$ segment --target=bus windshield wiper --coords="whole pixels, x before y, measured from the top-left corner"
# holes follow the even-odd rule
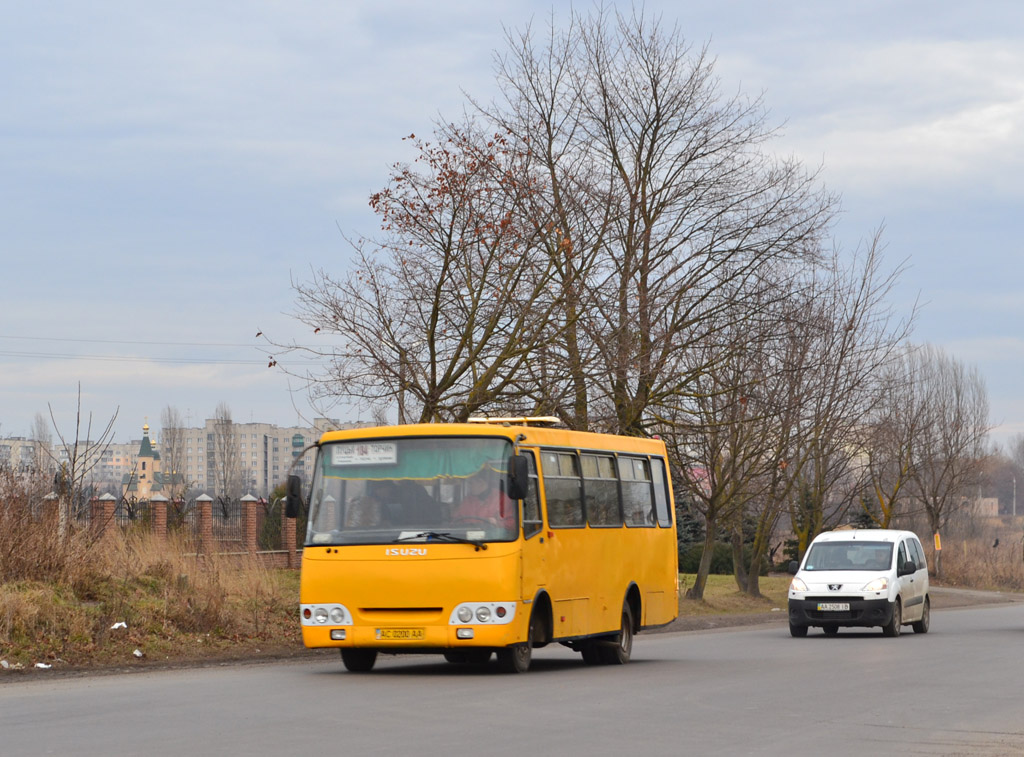
[[[466,538],[454,535],[448,532],[426,531],[414,534],[400,537],[395,539],[394,542],[410,541],[422,539],[452,543],[462,543],[474,545],[476,551],[485,550],[488,548],[486,543],[480,540]]]

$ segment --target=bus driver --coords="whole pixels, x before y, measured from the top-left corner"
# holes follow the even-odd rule
[[[454,511],[451,518],[456,522],[463,521],[470,523],[485,523],[511,529],[515,524],[515,505],[496,484],[493,472],[485,467],[468,479],[468,493]]]

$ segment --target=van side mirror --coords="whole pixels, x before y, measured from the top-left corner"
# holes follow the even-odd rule
[[[899,575],[911,575],[917,572],[917,568],[916,563],[911,560],[907,560],[903,565]]]
[[[518,500],[523,499],[527,495],[529,482],[529,470],[527,457],[524,455],[512,455],[509,460],[507,487],[507,494],[511,499]]]
[[[795,560],[790,561],[788,568],[791,575],[796,575],[799,569],[799,562]]]
[[[302,481],[300,477],[294,474],[288,476],[286,484],[286,494],[285,515],[289,518],[296,518],[303,504],[302,497]]]

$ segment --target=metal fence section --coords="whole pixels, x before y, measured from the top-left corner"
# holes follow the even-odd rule
[[[170,501],[160,496],[151,501],[128,498],[117,499],[110,494],[71,506],[72,520],[76,528],[89,530],[98,537],[114,529],[122,533],[151,533],[165,538],[169,534],[178,534],[195,543],[199,553],[243,554],[259,556],[268,565],[278,567],[298,567],[297,556],[301,550],[296,533],[305,530],[295,520],[284,517],[283,501],[269,502],[248,496],[238,500],[200,498]],[[38,511],[55,512],[58,503],[55,497],[38,502]]]

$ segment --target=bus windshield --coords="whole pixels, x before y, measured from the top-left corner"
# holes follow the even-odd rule
[[[330,442],[321,446],[311,488],[307,545],[370,544],[427,541],[512,541],[518,535],[518,503],[507,496],[507,469],[514,448],[508,439],[489,437],[424,437]]]

